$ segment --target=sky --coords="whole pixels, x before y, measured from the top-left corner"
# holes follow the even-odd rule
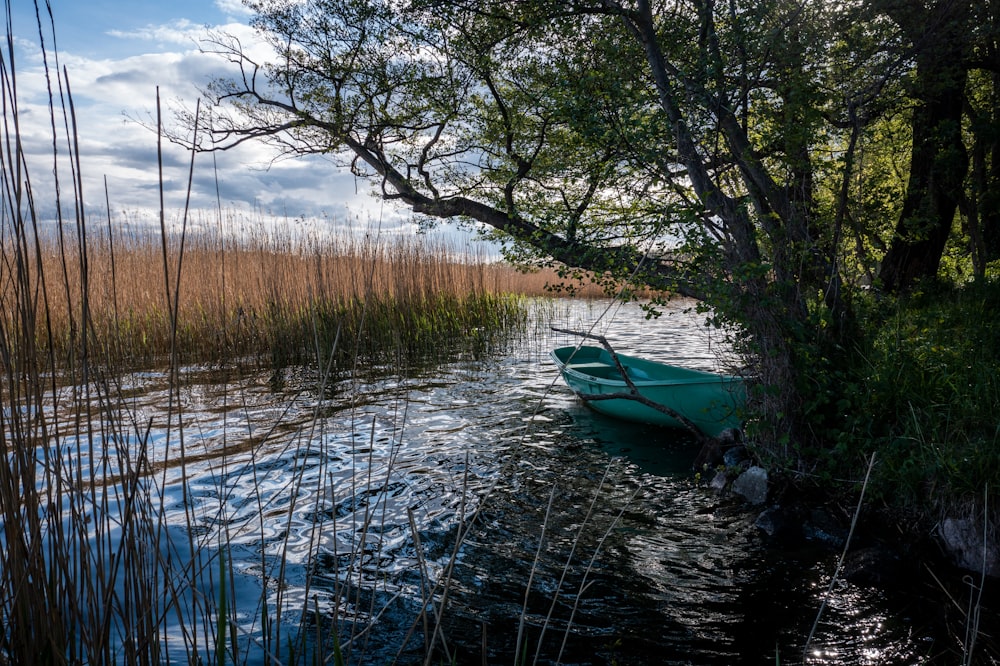
[[[54,23],[54,46],[44,0],[40,0],[50,69],[56,56],[67,72],[77,119],[85,207],[90,215],[106,220],[109,207],[113,219],[159,222],[159,184],[155,125],[157,89],[165,122],[170,122],[171,109],[183,106],[193,109],[201,88],[225,71],[221,58],[202,53],[199,46],[212,31],[237,35],[246,46],[261,42],[249,25],[250,14],[238,0],[50,0]],[[189,225],[212,225],[221,203],[223,217],[251,224],[328,229],[346,225],[355,230],[376,228],[388,233],[414,233],[415,225],[405,210],[392,207],[371,195],[371,183],[356,180],[344,169],[321,157],[276,160],[269,147],[251,142],[231,151],[196,156]],[[11,0],[21,127],[36,190],[45,191],[45,180],[53,170],[51,122],[39,34],[33,0]],[[181,147],[164,141],[165,208],[169,225],[183,219],[191,155]]]

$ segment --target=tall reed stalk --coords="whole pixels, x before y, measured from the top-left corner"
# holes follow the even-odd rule
[[[174,342],[182,361],[220,363],[233,359],[280,365],[311,360],[317,331],[322,337],[340,330],[345,353],[359,349],[367,356],[426,353],[444,342],[463,342],[471,336],[510,332],[523,325],[521,294],[544,293],[536,281],[470,250],[432,241],[401,237],[394,240],[360,239],[349,237],[302,237],[256,234],[234,239],[222,231],[186,235],[183,270],[172,287],[171,301],[177,301],[176,328],[171,327],[170,302],[164,300],[161,235],[110,222],[104,231],[89,234],[87,250],[87,276],[80,275],[79,246],[68,247],[54,234],[44,234],[38,240],[38,263],[27,268],[31,276],[63,274],[67,284],[89,283],[88,307],[96,334],[111,353],[130,366],[163,364]],[[72,353],[80,294],[72,291],[53,294],[48,317],[33,330],[38,348],[65,360]],[[368,315],[363,327],[360,318],[362,304]]]
[[[183,211],[181,238],[169,235],[161,202],[159,236],[111,219],[92,225],[85,211],[75,117],[67,70],[47,61],[52,139],[52,166],[37,167],[25,152],[21,134],[12,19],[7,0],[7,48],[0,53],[2,98],[0,247],[0,663],[26,664],[295,663],[348,663],[363,661],[372,628],[386,610],[362,595],[367,543],[377,537],[387,507],[376,499],[366,506],[353,530],[361,536],[355,552],[334,554],[341,564],[331,608],[320,609],[309,574],[302,599],[285,598],[286,542],[274,560],[261,548],[259,568],[264,587],[255,609],[240,605],[235,583],[233,543],[249,534],[264,542],[265,516],[295,520],[298,502],[314,502],[311,552],[319,552],[322,534],[338,529],[336,514],[326,519],[322,501],[338,492],[320,430],[323,401],[336,370],[391,362],[397,370],[459,349],[468,354],[520,330],[526,324],[523,302],[513,294],[542,294],[549,273],[522,278],[510,268],[451,247],[414,241],[265,235],[233,236],[221,215],[214,225]],[[222,432],[221,452],[215,452],[217,507],[205,509],[190,492],[191,471],[199,458],[186,424],[183,368],[191,362],[241,363],[247,360],[270,367],[309,363],[317,378],[309,387],[318,397],[313,418],[285,440],[283,413],[262,433],[246,416],[245,432]],[[422,559],[421,609],[426,655],[450,654],[442,630],[452,569],[472,525],[464,523],[468,490],[463,486],[457,538],[444,571],[434,574]],[[268,471],[257,466],[258,453],[280,440],[289,458],[319,461],[318,481],[306,481],[304,463],[274,491],[263,490]],[[168,385],[163,413],[148,417],[132,400],[135,370],[165,366]],[[401,440],[395,443],[386,469],[375,475],[370,461],[349,478],[351,497],[380,496],[392,476]],[[256,488],[252,511],[238,519],[226,513],[234,485]],[[42,169],[54,175],[54,221],[36,207],[47,188],[33,186],[32,175]],[[238,413],[250,397],[226,390],[221,409]],[[44,46],[54,34],[54,20],[38,11],[38,34]],[[344,607],[371,619],[367,625],[344,615]],[[411,534],[420,554],[419,533]]]
[[[156,511],[147,483],[148,466],[142,432],[119,430],[111,377],[102,371],[91,314],[86,218],[83,211],[76,123],[67,73],[47,63],[56,217],[53,249],[61,259],[56,270],[46,269],[32,166],[22,143],[10,3],[6,4],[7,43],[0,57],[0,78],[4,112],[0,151],[2,163],[2,223],[3,261],[0,267],[0,370],[3,378],[0,387],[0,520],[2,524],[2,561],[0,567],[0,658],[6,663],[155,663],[163,656],[160,625],[169,608],[176,604],[181,586],[159,577],[160,544],[154,542]],[[73,305],[60,311],[65,326],[54,327],[55,302]],[[44,47],[48,36],[39,11],[38,33]],[[65,354],[57,360],[54,351],[59,334]],[[113,476],[120,481],[111,485],[103,480]]]

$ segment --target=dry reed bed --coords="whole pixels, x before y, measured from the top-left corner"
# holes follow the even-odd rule
[[[342,237],[304,238],[259,235],[237,241],[218,233],[174,237],[165,243],[159,235],[111,228],[89,234],[84,258],[80,244],[54,235],[37,240],[38,265],[31,265],[31,283],[44,285],[47,304],[35,326],[38,349],[68,360],[81,349],[80,330],[91,332],[91,350],[99,350],[107,360],[131,366],[156,364],[175,350],[182,362],[220,362],[251,358],[274,365],[314,361],[326,351],[339,346],[346,356],[376,359],[383,355],[420,354],[472,335],[503,333],[523,324],[524,311],[516,296],[548,295],[558,278],[553,271],[522,272],[471,248],[421,238],[397,237],[379,242]],[[3,301],[7,292],[0,292],[4,313],[14,312]],[[601,295],[595,287],[582,295]],[[176,328],[170,315],[176,307]]]

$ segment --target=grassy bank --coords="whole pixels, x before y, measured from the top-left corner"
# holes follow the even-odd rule
[[[919,508],[933,519],[938,512],[945,513],[970,504],[981,504],[985,492],[995,498],[1000,471],[1000,326],[995,317],[1000,308],[1000,282],[992,281],[958,287],[937,287],[947,293],[917,293],[888,305],[890,326],[883,327],[880,334],[866,343],[871,369],[865,381],[865,398],[873,408],[867,423],[872,437],[881,443],[880,490],[909,509]]]
[[[818,454],[816,471],[823,486],[843,489],[842,479],[859,478],[873,453],[877,456],[869,490],[875,506],[915,521],[915,532],[928,535],[943,516],[971,517],[981,525],[985,511],[990,524],[997,524],[1000,467],[1000,329],[995,314],[1000,306],[1000,281],[985,281],[963,285],[937,285],[896,299],[874,294],[860,308],[862,325],[852,355],[856,362],[817,374],[814,421],[818,431],[833,447]]]

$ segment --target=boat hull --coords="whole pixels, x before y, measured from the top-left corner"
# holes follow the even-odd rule
[[[618,354],[618,358],[641,396],[676,412],[696,425],[706,436],[717,437],[726,429],[740,427],[745,398],[745,385],[740,377],[693,370]],[[621,393],[626,393],[630,390],[608,351],[600,347],[586,346],[556,348],[551,354],[566,384],[595,411],[623,420],[669,427],[685,427],[676,418],[633,399],[622,398],[593,400],[588,397]]]

